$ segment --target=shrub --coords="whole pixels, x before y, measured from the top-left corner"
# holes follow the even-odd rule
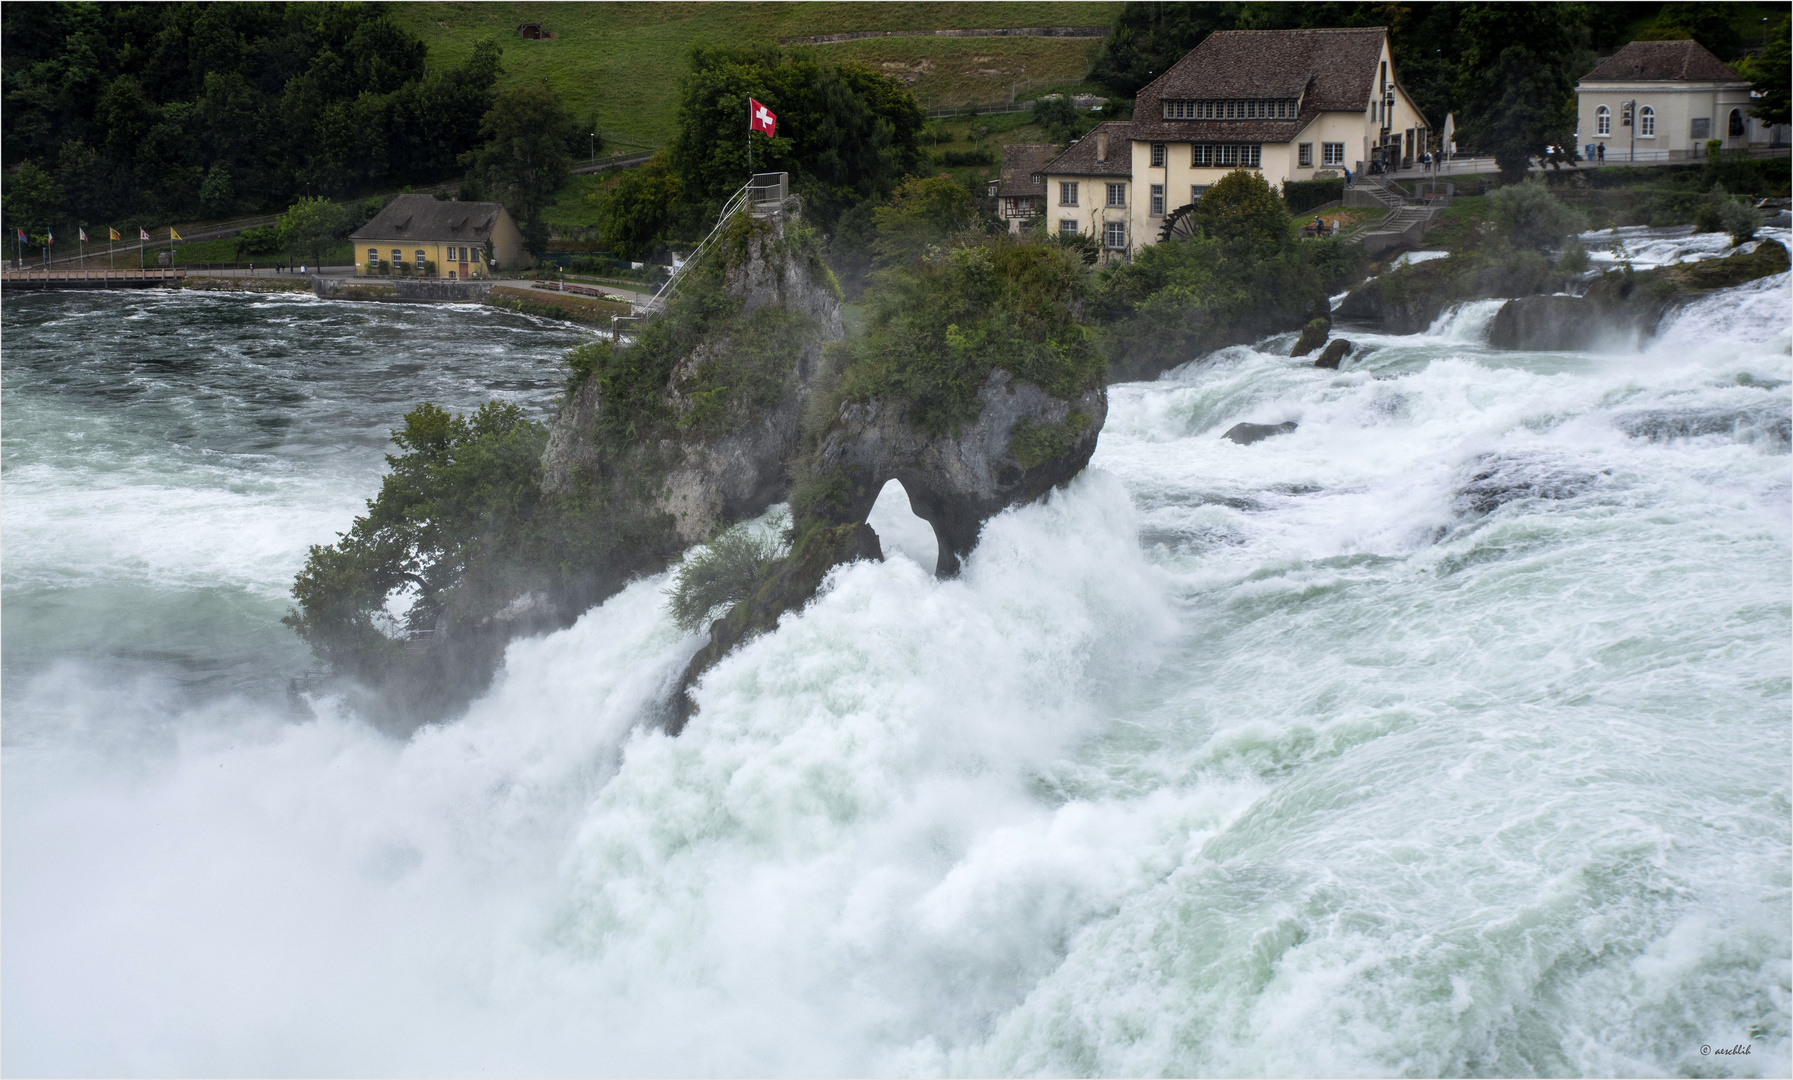
[[[1053,243],[1001,236],[953,249],[883,274],[880,288],[872,294],[867,331],[840,348],[842,393],[859,401],[876,395],[906,406],[911,423],[926,434],[940,434],[975,419],[982,408],[977,394],[994,368],[1002,368],[1066,400],[1100,385],[1104,364],[1092,333],[1081,324],[1087,274],[1078,255]]]
[[[995,164],[995,156],[989,149],[978,148],[967,151],[945,151],[942,156],[945,166],[985,166]]]
[[[1567,274],[1581,274],[1589,268],[1590,261],[1587,250],[1578,239],[1571,239],[1564,246],[1556,261],[1556,269]]]
[[[1284,251],[1292,245],[1288,212],[1282,198],[1264,179],[1261,173],[1241,168],[1228,173],[1213,185],[1195,205],[1194,218],[1207,235],[1219,241],[1228,252],[1260,256]]]
[[[1754,209],[1744,201],[1728,194],[1722,186],[1715,184],[1695,214],[1695,230],[1702,233],[1715,232],[1729,233],[1736,244],[1741,244],[1753,238],[1760,225],[1760,217]]]
[[[687,632],[697,632],[721,611],[751,597],[770,570],[787,551],[779,535],[783,530],[779,527],[772,532],[757,532],[746,523],[725,530],[707,546],[689,557],[677,572],[672,588],[667,593],[669,611],[676,623]]]
[[[1076,111],[1068,99],[1059,96],[1035,101],[1032,113],[1034,122],[1044,128],[1053,141],[1060,144],[1067,144],[1076,138],[1079,126]]]
[[[1343,198],[1344,180],[1340,178],[1331,180],[1285,181],[1283,185],[1283,195],[1289,214],[1301,214],[1314,208]]]
[[[1558,245],[1566,236],[1586,228],[1586,216],[1556,199],[1540,179],[1533,178],[1520,183],[1503,186],[1488,197],[1495,219],[1508,241],[1517,247],[1539,250]]]
[[[952,238],[974,229],[979,220],[976,201],[964,186],[947,177],[912,178],[897,188],[888,204],[876,207],[872,212],[876,235],[871,246],[881,264],[888,265],[924,256],[930,248],[942,245]]]

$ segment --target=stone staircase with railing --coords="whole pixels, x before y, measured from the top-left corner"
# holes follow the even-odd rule
[[[1361,244],[1368,255],[1374,258],[1396,247],[1418,247],[1434,218],[1451,199],[1454,189],[1446,184],[1446,191],[1427,197],[1408,192],[1377,177],[1366,177],[1353,183],[1346,200],[1348,205],[1384,207],[1388,212],[1373,224],[1361,225],[1343,236],[1346,241]]]

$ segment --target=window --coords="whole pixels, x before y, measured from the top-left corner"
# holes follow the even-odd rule
[[[1305,168],[1313,166],[1313,147],[1311,143],[1302,143],[1297,146],[1298,154],[1298,167]]]
[[[1118,222],[1110,222],[1105,225],[1105,247],[1112,249],[1124,249],[1126,245],[1126,228],[1124,223]]]
[[[1236,167],[1259,168],[1261,158],[1261,146],[1253,144],[1194,144],[1192,148],[1192,166],[1200,168],[1232,168]]]
[[[415,263],[420,268],[424,267],[426,260],[426,251],[418,248],[415,252]]]
[[[1327,166],[1343,166],[1345,158],[1345,144],[1341,142],[1322,143],[1322,163]]]
[[[1151,143],[1151,167],[1164,167],[1166,163],[1166,145],[1163,143]]]
[[[1151,185],[1150,192],[1150,216],[1163,216],[1165,212],[1165,185]]]
[[[1608,137],[1611,133],[1611,111],[1609,107],[1602,105],[1596,109],[1596,135]]]
[[[1059,206],[1078,206],[1078,184],[1074,182],[1062,182],[1059,185],[1060,191]]]
[[[1208,185],[1191,185],[1191,204],[1199,202],[1208,189]]]
[[[1122,183],[1107,183],[1106,188],[1106,206],[1116,208],[1124,208],[1126,204],[1126,185]]]
[[[369,263],[379,263],[379,254],[377,248],[369,248],[367,254]]]
[[[1691,138],[1698,141],[1703,141],[1710,137],[1710,118],[1701,117],[1692,119],[1691,124]]]
[[[1059,231],[1062,236],[1075,236],[1078,232],[1078,224],[1076,220],[1072,219],[1061,219],[1059,223]]]
[[[403,262],[402,251],[399,249],[392,249],[392,262],[395,264],[400,264]]]
[[[1652,107],[1644,106],[1639,110],[1639,137],[1654,137],[1655,115]]]
[[[1031,175],[1031,182],[1035,184],[1043,184],[1043,174],[1039,173],[1036,173]]]
[[[1162,103],[1164,119],[1190,120],[1293,119],[1298,115],[1299,99],[1211,99],[1207,100],[1167,100]]]
[[[1737,137],[1745,134],[1745,123],[1740,110],[1734,109],[1729,113],[1728,124],[1728,134],[1732,137]]]

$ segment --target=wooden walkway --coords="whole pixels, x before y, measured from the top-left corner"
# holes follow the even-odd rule
[[[178,287],[187,274],[185,268],[159,268],[143,270],[6,271],[0,274],[0,286],[7,290],[46,290]]]

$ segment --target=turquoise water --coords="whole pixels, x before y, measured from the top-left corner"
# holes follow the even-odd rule
[[[687,732],[672,740],[641,724],[698,644],[665,616],[662,577],[637,582],[563,632],[513,644],[498,684],[463,717],[398,742],[326,698],[295,710],[269,688],[306,662],[272,623],[307,544],[330,540],[375,487],[384,431],[413,400],[472,405],[487,383],[545,410],[561,376],[552,361],[578,334],[522,319],[406,308],[205,298],[143,299],[180,378],[94,345],[69,298],[6,305],[5,1069],[32,1073],[437,1074],[1786,1075],[1793,976],[1789,393],[1789,281],[1785,275],[1701,302],[1647,349],[1595,354],[1496,353],[1479,342],[1496,304],[1466,305],[1422,336],[1351,335],[1366,349],[1336,374],[1288,360],[1286,340],[1221,351],[1153,383],[1118,386],[1092,469],[1049,500],[993,519],[960,580],[939,582],[897,491],[873,515],[893,557],[839,569],[824,596],[711,671]],[[382,340],[480,343],[481,351],[399,369]],[[1218,438],[1232,423],[1288,421],[1297,431],[1243,448]],[[86,371],[83,393],[60,388],[50,356]],[[254,348],[287,350],[222,388]]]

